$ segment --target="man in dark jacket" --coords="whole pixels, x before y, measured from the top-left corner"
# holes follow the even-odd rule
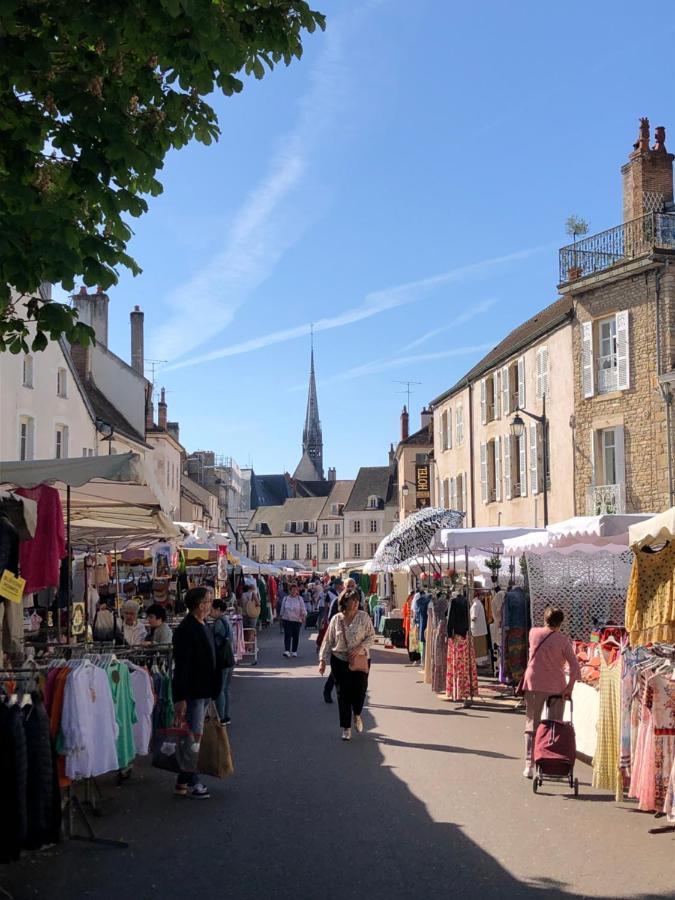
[[[175,631],[173,637],[174,659],[173,692],[176,723],[186,721],[198,745],[201,738],[206,710],[209,702],[217,697],[220,689],[220,674],[217,664],[213,633],[206,623],[211,607],[211,594],[207,588],[199,587],[188,591],[184,597],[188,613]],[[209,797],[208,789],[200,782],[197,772],[180,771],[174,791],[178,795],[204,799]]]

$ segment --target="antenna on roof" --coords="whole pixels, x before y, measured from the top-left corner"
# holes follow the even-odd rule
[[[410,395],[416,392],[410,385],[421,385],[423,382],[413,381],[407,381],[395,380],[394,383],[402,384],[406,386],[404,390],[397,392],[407,395],[407,410],[410,411]]]

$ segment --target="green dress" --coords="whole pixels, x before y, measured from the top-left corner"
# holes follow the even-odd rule
[[[110,683],[116,719],[119,730],[116,745],[117,745],[118,765],[120,769],[127,768],[135,758],[136,752],[133,731],[133,726],[137,721],[136,709],[132,691],[129,670],[126,665],[118,662],[110,665],[106,669]]]

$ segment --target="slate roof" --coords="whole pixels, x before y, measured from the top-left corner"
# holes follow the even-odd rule
[[[469,383],[474,382],[484,374],[544,336],[554,331],[573,318],[573,304],[571,299],[566,296],[560,298],[514,329],[451,388],[432,400],[430,406],[435,407],[445,399],[463,388]]]
[[[317,482],[321,480],[320,474],[317,469],[307,450],[305,450],[300,461],[292,477],[297,480],[312,482]]]
[[[257,475],[253,472],[251,476],[251,508],[255,509],[262,506],[274,506],[283,504],[285,500],[291,496],[291,487],[285,474]]]
[[[81,380],[82,389],[86,395],[94,411],[96,417],[101,419],[114,428],[114,434],[120,434],[144,446],[149,447],[144,436],[133,427],[124,416],[105,396],[95,384],[91,378]]]
[[[314,481],[294,480],[295,497],[317,497],[326,498],[330,493],[334,483],[327,480]]]
[[[431,425],[430,423],[412,434],[405,440],[399,442],[398,447],[405,446],[433,446],[433,440],[431,430]]]
[[[391,499],[394,493],[394,484],[395,478],[391,468],[387,466],[380,467],[364,467],[360,468],[352,490],[345,506],[345,512],[357,510],[359,511],[367,509],[368,498],[373,495],[378,497],[382,502],[380,509],[384,508]]]
[[[332,488],[326,500],[323,510],[321,514],[321,518],[329,518],[327,517],[340,518],[331,512],[332,504],[338,504],[343,506],[346,504],[355,483],[355,480],[337,480],[331,483]]]
[[[181,474],[181,494],[185,494],[195,501],[199,503],[208,511],[210,508],[210,502],[212,495],[208,490],[204,488],[185,474]]]
[[[292,533],[284,532],[284,526],[286,522],[305,521],[317,521],[325,503],[325,498],[289,498],[281,505],[259,507],[255,512],[246,530],[252,540],[251,532],[255,531],[255,526],[259,523],[265,523],[269,528],[269,532],[265,531],[261,536],[282,536],[291,541],[295,538],[315,538],[317,532]]]

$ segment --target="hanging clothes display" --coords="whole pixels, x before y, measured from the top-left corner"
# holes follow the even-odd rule
[[[635,552],[627,593],[625,617],[625,623],[629,633],[630,642],[633,647],[658,642],[675,642],[675,541],[670,541],[660,550],[654,551],[647,547]]]
[[[508,684],[517,684],[524,673],[527,666],[527,659],[528,649],[527,640],[528,606],[527,597],[522,587],[513,587],[505,596],[502,611],[502,631],[500,663],[500,682]]]
[[[16,603],[0,596],[0,660],[3,652],[8,654],[12,657],[18,657],[22,654],[23,631],[23,607],[21,603]],[[4,510],[0,508],[0,577],[5,570],[16,576],[19,572],[19,532]]]
[[[426,645],[429,603],[432,601],[430,595],[425,592],[420,592],[414,596],[412,607],[412,614],[419,638],[419,650],[421,663],[424,663]]]
[[[106,671],[87,660],[78,661],[72,669],[66,666],[55,672],[55,687],[50,714],[53,731],[58,730],[57,750],[65,759],[64,775],[71,781],[99,775],[119,769],[116,742],[119,730],[115,715],[113,699]]]
[[[61,561],[66,553],[64,517],[59,492],[54,488],[44,484],[34,488],[18,488],[16,494],[35,501],[37,505],[37,522],[34,538],[20,543],[19,562],[21,576],[26,579],[25,593],[30,594],[45,588],[58,586]]]
[[[0,863],[7,863],[18,859],[22,849],[35,850],[45,845],[58,842],[60,838],[61,806],[53,748],[50,736],[48,716],[39,694],[34,691],[30,696],[30,702],[23,704],[11,702],[11,693],[0,694],[0,823]],[[3,682],[0,686],[0,691],[4,691]]]
[[[106,670],[110,683],[112,697],[118,729],[116,745],[117,751],[117,768],[124,769],[132,762],[136,752],[134,737],[134,726],[138,721],[131,687],[129,670],[123,663],[115,662],[108,666]]]
[[[478,695],[478,680],[475,654],[469,627],[467,595],[462,594],[450,599],[447,620],[447,659],[446,692],[449,699],[458,701],[467,700],[473,695]]]
[[[600,667],[600,712],[596,750],[593,760],[593,787],[601,788],[613,791],[617,800],[621,800],[623,795],[623,781],[619,765],[620,743],[621,681],[621,665],[619,660],[608,663],[603,652]]]
[[[447,645],[448,641],[446,617],[448,608],[448,599],[446,593],[442,592],[435,596],[432,602],[432,608],[434,625],[431,637],[431,688],[434,693],[443,693],[446,689],[447,661]]]
[[[488,629],[485,609],[482,601],[478,596],[474,596],[470,609],[471,631],[474,641],[475,652],[478,659],[485,659],[489,655],[488,638]]]

